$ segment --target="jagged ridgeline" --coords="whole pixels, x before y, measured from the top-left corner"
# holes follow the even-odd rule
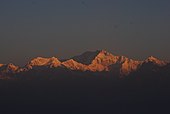
[[[107,75],[109,76],[121,78],[128,77],[136,75],[145,75],[145,76],[150,74],[159,75],[157,74],[165,75],[169,75],[170,67],[169,63],[158,59],[152,56],[149,57],[145,60],[141,61],[130,59],[124,56],[122,56],[114,55],[104,50],[99,50],[95,51],[88,51],[79,55],[72,57],[72,58],[61,61],[56,57],[46,58],[40,57],[34,58],[23,67],[16,66],[10,63],[11,64],[0,64],[0,75],[1,79],[8,79],[19,78],[25,75],[29,77],[45,75],[46,76],[54,76],[54,77],[65,75],[79,75],[86,76],[86,74],[91,75],[102,75],[106,76]]]

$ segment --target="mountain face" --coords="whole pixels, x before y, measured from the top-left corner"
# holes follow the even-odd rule
[[[102,51],[97,51],[99,52],[96,56],[92,61],[90,65],[89,64],[89,69],[92,71],[109,71],[108,66],[109,66],[116,63],[120,62],[119,59],[119,57],[118,56],[114,56],[108,52],[104,50],[100,50]]]
[[[92,52],[93,51],[88,51],[80,55],[72,57],[71,59],[75,60],[76,61],[85,65],[88,65],[92,63],[90,62],[94,61],[92,60],[96,58],[95,57],[101,52],[97,50],[98,51]]]
[[[158,71],[163,67],[167,65],[168,63],[158,59],[152,56],[148,57],[147,59],[143,61],[139,61],[127,58],[128,57],[122,56],[112,55],[112,54],[104,50],[99,50],[95,51],[88,51],[80,55],[76,56],[73,57],[62,62],[55,57],[48,58],[38,57],[33,59],[24,66],[26,67],[21,68],[12,64],[6,64],[8,65],[0,64],[0,76],[11,73],[13,74],[17,73],[18,74],[23,72],[27,72],[33,70],[40,70],[38,71],[55,68],[56,69],[64,69],[74,71],[81,71],[82,73],[86,71],[93,72],[105,72],[116,73],[123,77],[123,76],[127,76],[132,73],[140,71],[140,72],[153,71]]]
[[[146,75],[147,73],[147,75],[152,73],[156,73],[155,74],[160,72],[164,67],[168,66],[168,63],[164,61],[160,60],[159,59],[152,56],[149,57],[145,60],[143,61],[139,68],[135,71],[136,73]]]

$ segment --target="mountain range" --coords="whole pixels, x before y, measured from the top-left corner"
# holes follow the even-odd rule
[[[120,56],[114,55],[104,50],[99,50],[95,51],[88,51],[79,55],[73,57],[69,59],[64,60],[60,60],[55,57],[47,58],[40,57],[34,58],[30,61],[23,67],[15,66],[15,65],[11,63],[7,64],[0,64],[0,75],[1,79],[9,79],[15,77],[13,76],[18,77],[16,76],[26,74],[29,75],[36,75],[38,71],[39,74],[44,73],[44,71],[48,72],[49,74],[53,74],[51,70],[53,70],[53,72],[62,72],[68,72],[67,74],[69,74],[69,72],[76,72],[82,73],[82,74],[87,72],[92,73],[108,73],[113,76],[115,75],[121,77],[126,77],[136,73],[141,74],[150,72],[158,74],[158,73],[162,72],[169,75],[170,66],[170,62],[163,61],[155,57],[151,56],[144,60],[143,61],[135,60],[129,58],[124,56]],[[29,73],[32,72],[32,74]]]

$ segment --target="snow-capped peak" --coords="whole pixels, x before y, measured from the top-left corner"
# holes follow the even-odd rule
[[[0,64],[0,67],[4,66],[4,64]]]
[[[8,69],[15,71],[20,67],[13,65],[15,64],[10,63],[5,66],[7,66],[7,70]]]
[[[153,56],[150,56],[146,59],[149,61],[156,61],[160,59],[157,59],[157,58]]]
[[[61,63],[57,58],[53,57],[49,58],[38,57],[33,59],[26,65],[26,66],[30,68],[34,67],[35,66],[45,66],[56,67],[60,65]]]
[[[62,65],[69,69],[74,70],[80,70],[84,71],[87,70],[87,66],[77,62],[75,60],[71,59],[63,62],[62,61]]]
[[[2,64],[1,68],[0,66],[0,71],[4,73],[12,73],[16,72],[19,68],[20,67],[13,65],[15,64],[10,63],[8,64]]]
[[[93,58],[92,64],[101,64],[105,66],[107,66],[111,64],[116,63],[118,59],[118,57],[113,55],[110,53],[104,50],[100,50],[102,51],[97,51],[99,52],[94,59]]]
[[[147,58],[144,62],[147,63],[152,63],[156,64],[160,66],[163,66],[167,64],[166,62],[158,59],[158,58],[151,56]]]

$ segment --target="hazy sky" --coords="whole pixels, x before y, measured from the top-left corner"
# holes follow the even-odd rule
[[[86,51],[91,50],[104,49],[116,55],[124,55],[131,58],[138,59],[145,59],[147,56],[152,55],[165,60],[170,60],[170,0],[0,0],[0,63],[5,63],[12,62],[18,65],[22,65],[33,57],[40,56],[46,57],[55,56],[59,58],[68,58]]]

